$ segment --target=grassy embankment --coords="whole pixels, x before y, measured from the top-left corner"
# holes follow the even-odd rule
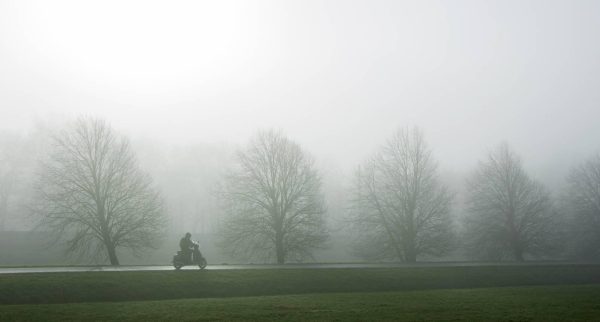
[[[143,320],[170,319],[297,319],[454,319],[565,319],[588,319],[600,316],[600,266],[591,265],[555,266],[506,266],[369,269],[313,269],[132,272],[103,272],[0,275],[0,316],[0,320],[31,319],[35,320],[133,319]]]
[[[5,321],[27,320],[50,321],[130,320],[145,321],[170,320],[176,321],[193,320],[261,320],[270,321],[293,320],[303,321],[308,320],[377,320],[445,320],[542,321],[562,321],[569,320],[594,321],[600,318],[600,285],[582,285],[578,286],[540,286],[472,289],[453,289],[397,292],[359,293],[337,293],[302,295],[196,299],[130,302],[18,305],[0,306],[0,320]]]

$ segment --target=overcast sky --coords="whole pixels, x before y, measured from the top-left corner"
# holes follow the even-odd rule
[[[560,166],[577,162],[600,149],[600,1],[215,1],[0,1],[0,129],[27,131],[36,119],[71,117],[82,114],[105,117],[119,130],[136,138],[152,138],[168,144],[186,144],[192,142],[219,142],[244,143],[256,129],[272,127],[283,130],[319,158],[348,170],[368,155],[399,126],[421,126],[443,168],[460,172],[470,169],[484,153],[502,141],[508,141],[523,157],[529,169],[541,176],[564,171]]]

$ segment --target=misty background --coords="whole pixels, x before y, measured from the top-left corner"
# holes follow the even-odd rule
[[[323,178],[332,238],[329,248],[316,254],[316,261],[357,261],[345,244],[349,237],[341,225],[346,211],[346,192],[355,169],[402,126],[420,126],[439,164],[442,178],[458,194],[453,211],[457,218],[461,216],[461,195],[465,179],[481,159],[500,142],[507,142],[522,157],[525,169],[559,197],[567,172],[573,167],[599,151],[600,83],[600,4],[596,1],[301,1],[200,1],[196,2],[110,1],[94,3],[71,1],[0,1],[0,145],[18,168],[17,192],[9,205],[9,215],[0,239],[0,264],[63,263],[59,248],[44,249],[38,238],[43,232],[23,233],[33,228],[24,205],[37,162],[47,148],[49,133],[60,130],[64,123],[82,115],[102,118],[131,140],[143,169],[149,172],[165,197],[170,221],[170,233],[161,249],[142,258],[127,257],[126,263],[166,263],[177,248],[177,241],[188,229],[199,239],[209,262],[231,261],[213,245],[219,210],[212,192],[232,161],[232,156],[258,129],[279,129],[313,155]]]

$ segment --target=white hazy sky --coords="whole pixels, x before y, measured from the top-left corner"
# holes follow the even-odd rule
[[[244,142],[256,129],[270,127],[281,129],[320,158],[349,169],[371,152],[399,126],[417,125],[423,128],[443,168],[464,171],[498,142],[507,141],[523,156],[528,166],[538,175],[563,174],[563,166],[578,162],[600,149],[600,1],[374,1],[0,1],[0,129],[27,131],[36,119],[71,117],[83,114],[105,117],[118,129],[134,137],[151,138],[174,144],[194,142]]]

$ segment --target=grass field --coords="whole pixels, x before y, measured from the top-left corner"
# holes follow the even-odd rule
[[[509,266],[361,269],[294,269],[199,271],[53,273],[0,275],[0,320],[200,320],[231,319],[270,320],[371,320],[394,319],[423,320],[600,320],[600,265],[559,265],[555,266]]]

